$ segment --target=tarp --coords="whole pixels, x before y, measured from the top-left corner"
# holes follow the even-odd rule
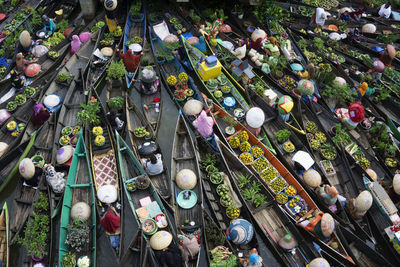
[[[153,30],[156,35],[162,40],[164,40],[165,37],[170,34],[168,27],[168,26],[165,21],[162,21],[162,22],[158,24],[153,26]]]

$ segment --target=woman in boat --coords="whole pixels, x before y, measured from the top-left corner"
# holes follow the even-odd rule
[[[111,205],[108,204],[107,210],[100,220],[100,223],[103,227],[109,237],[111,245],[114,249],[118,251],[120,244],[120,216],[116,209]]]
[[[142,49],[140,45],[138,44],[136,44],[134,52],[132,49],[128,49],[126,53],[124,53],[120,52],[120,57],[121,57],[123,61],[127,71],[128,71],[128,75],[134,76],[133,75],[139,65],[141,56],[144,53],[141,53]],[[117,49],[117,52],[119,52],[119,49]]]
[[[312,18],[310,24],[311,25],[315,24],[320,28],[324,25],[327,18],[327,15],[324,9],[319,7],[318,7],[312,16]]]
[[[72,55],[80,49],[82,43],[81,42],[79,38],[79,36],[75,35],[72,36],[71,46],[70,55]]]
[[[338,199],[338,194],[339,196],[337,189],[333,186],[326,184],[324,185],[316,188],[317,195],[318,194],[319,194],[326,204],[329,206],[335,205]]]
[[[31,54],[34,46],[35,46],[35,42],[32,39],[28,31],[27,30],[23,30],[25,31],[22,31],[19,37],[19,40],[17,48],[17,53],[23,53],[25,56]]]
[[[140,76],[140,92],[144,94],[153,94],[157,92],[159,88],[160,84],[159,79],[154,70],[152,66],[147,66],[141,71]]]
[[[156,250],[154,251],[157,261],[158,262],[160,266],[173,267],[181,267],[183,266],[182,262],[182,258],[180,249],[173,242],[166,247],[160,250]]]
[[[11,70],[10,73],[10,78],[12,87],[16,89],[17,91],[22,90],[25,84],[26,79],[24,75],[20,72],[17,70]]]
[[[18,73],[22,73],[25,70],[26,66],[34,62],[37,62],[37,59],[31,60],[29,60],[25,59],[23,53],[18,53],[16,57],[16,68]]]
[[[43,173],[43,171],[41,167],[35,166],[35,170],[34,175],[30,178],[24,178],[24,186],[27,186],[35,188],[38,186]]]
[[[106,0],[104,1],[104,5],[106,12],[106,17],[105,15],[106,23],[107,25],[110,33],[112,33],[116,30],[117,26],[117,10],[116,10],[118,2],[116,1],[118,0]]]
[[[263,266],[263,260],[256,249],[254,248],[249,252],[248,257],[239,259],[242,266],[251,267],[259,267]]]
[[[33,112],[32,119],[31,119],[34,124],[39,126],[44,124],[50,117],[51,114],[50,113],[42,104],[36,103],[33,108]]]
[[[195,259],[198,254],[200,250],[200,245],[196,236],[192,235],[187,235],[183,233],[180,235],[178,235],[179,241],[179,249],[181,250],[183,259],[186,264],[192,259]]]
[[[381,6],[378,12],[378,16],[380,16],[377,18],[384,18],[388,19],[390,17],[391,13],[391,3],[389,2],[384,3],[386,4],[381,5]]]
[[[119,112],[115,109],[111,109],[106,115],[107,119],[111,126],[113,130],[115,130],[119,131],[123,128],[124,122],[122,119],[122,114],[118,113]]]
[[[37,32],[37,36],[40,38],[47,38],[52,35],[55,31],[56,30],[56,26],[55,22],[46,15],[43,15],[42,18],[43,24],[43,28]]]
[[[246,127],[251,133],[257,137],[258,137],[261,131],[261,128],[264,123],[265,117],[263,110],[257,107],[252,107],[247,111],[245,119],[246,123]]]
[[[152,152],[148,158],[142,158],[141,160],[146,172],[149,176],[152,176],[157,175],[163,172],[164,168],[162,160],[162,155],[159,153],[156,154]]]
[[[214,121],[211,117],[207,116],[207,115],[206,111],[202,110],[195,120],[192,123],[193,125],[201,135],[205,138],[211,138],[213,135],[213,129]]]

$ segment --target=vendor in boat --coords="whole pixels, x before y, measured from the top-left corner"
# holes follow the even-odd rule
[[[44,38],[48,38],[50,36],[54,33],[56,29],[56,25],[55,22],[46,15],[44,15],[42,16],[43,28],[37,32],[37,36],[42,39]]]
[[[315,25],[320,28],[324,25],[327,18],[327,15],[324,9],[319,7],[318,7],[312,16],[312,18],[309,25]]]
[[[162,159],[162,155],[159,153],[151,153],[149,157],[147,158],[142,158],[141,161],[145,169],[146,173],[150,176],[152,176],[160,174],[164,171],[164,168]]]
[[[270,56],[278,57],[280,55],[279,46],[279,45],[276,38],[272,36],[271,36],[269,37],[268,38],[268,42],[263,44],[263,48],[266,54]]]
[[[122,117],[123,117],[123,114],[119,113],[118,112],[116,109],[111,109],[106,115],[106,117],[112,128],[114,130],[120,131],[123,127],[124,123],[125,123]]]
[[[117,28],[117,10],[118,1],[116,0],[105,0],[104,3],[105,10],[106,14],[105,19],[106,19],[106,23],[108,27],[110,33],[113,33]]]
[[[137,44],[133,44],[135,45],[132,48],[135,50],[130,49],[128,49],[126,53],[121,52],[118,48],[116,52],[120,52],[120,57],[121,57],[124,63],[126,69],[128,73],[128,75],[133,76],[137,69],[139,65],[142,54],[142,49],[141,45]]]
[[[147,66],[141,71],[140,76],[140,92],[144,94],[152,94],[156,93],[159,89],[160,84],[159,79],[154,70],[152,66]]]
[[[181,254],[181,251],[175,243],[172,243],[173,238],[170,232],[164,231],[159,231],[151,237],[150,241],[150,245],[153,250],[159,266],[168,267],[183,267],[183,262]]]
[[[22,31],[19,37],[19,40],[17,50],[16,52],[18,53],[22,52],[24,56],[30,55],[32,52],[34,45],[35,47],[35,43],[32,39],[28,31],[27,30],[23,30],[25,31]]]
[[[24,73],[17,71],[19,70],[11,70],[9,75],[10,75],[11,84],[13,88],[14,88],[18,91],[23,89],[25,84],[26,78],[23,74]]]
[[[380,59],[385,65],[386,66],[390,68],[391,66],[392,61],[396,56],[396,50],[393,45],[388,44],[385,49],[383,53],[381,54]]]
[[[349,212],[353,219],[361,219],[366,213],[369,210],[373,203],[373,198],[370,192],[366,190],[364,190],[355,198],[351,199],[346,203],[347,205],[346,206]]]
[[[316,209],[312,215],[312,216],[309,220],[308,218],[308,223],[305,228],[307,230],[311,232],[324,242],[327,242],[331,240],[331,236],[335,228],[335,222],[333,218],[329,213],[325,213],[317,209]]]
[[[18,167],[20,175],[22,176],[23,180],[24,180],[23,185],[28,187],[32,187],[36,189],[39,184],[41,178],[43,173],[43,169],[38,166],[35,166],[31,159],[29,158],[24,158],[20,163]]]
[[[330,206],[335,205],[338,199],[339,194],[336,188],[327,184],[325,184],[320,187],[317,187],[316,189],[316,193],[320,195],[321,199],[322,198],[326,205]]]
[[[253,248],[245,258],[240,258],[240,262],[242,266],[251,267],[259,267],[264,266],[263,264],[263,260],[259,254],[258,253],[257,249]]]
[[[246,120],[246,127],[254,136],[258,137],[261,131],[261,128],[264,123],[265,117],[263,110],[257,107],[251,107],[246,113],[245,122]]]
[[[340,20],[345,21],[349,21],[350,17],[348,10],[345,10],[344,12],[340,14]]]
[[[186,234],[181,231],[181,235],[178,235],[179,245],[179,249],[181,250],[182,256],[183,259],[186,264],[188,264],[189,260],[193,260],[196,259],[197,255],[199,254],[200,248],[199,240],[195,235],[191,234]]]
[[[386,2],[386,3],[381,5],[379,10],[378,11],[378,15],[379,17],[377,18],[386,18],[386,19],[390,18],[391,12],[391,4],[390,2]]]
[[[18,73],[22,73],[25,70],[26,66],[34,62],[37,62],[37,59],[31,60],[26,60],[24,57],[23,53],[18,53],[16,57],[16,69]]]
[[[33,114],[31,119],[33,123],[34,124],[39,126],[44,124],[50,117],[51,115],[49,111],[49,110],[46,109],[43,104],[37,103],[36,103],[33,108]]]
[[[361,18],[363,13],[364,15],[365,11],[365,10],[361,8],[356,9],[358,10],[349,13],[350,17],[350,20],[359,21]]]
[[[213,138],[214,132],[213,134],[213,129],[214,121],[212,118],[207,115],[206,111],[202,110],[195,120],[192,123],[193,125],[200,134],[201,135],[205,138],[207,139],[209,138]]]
[[[118,251],[120,244],[120,216],[116,209],[111,205],[108,205],[107,210],[100,220],[100,223],[103,227],[109,237],[111,245],[114,249]]]

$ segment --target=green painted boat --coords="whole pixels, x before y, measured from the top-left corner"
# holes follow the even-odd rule
[[[387,115],[386,120],[387,124],[392,132],[395,138],[399,141],[400,141],[400,130],[399,132],[400,126],[396,125],[396,123],[388,116]]]
[[[9,218],[8,211],[7,202],[4,202],[2,210],[0,216],[0,259],[3,264],[5,264],[6,267],[9,266]]]
[[[76,254],[78,259],[81,256],[89,256],[91,266],[96,266],[96,211],[93,185],[89,159],[83,136],[83,131],[81,131],[77,145],[74,152],[73,158],[67,180],[62,207],[59,242],[59,255],[58,266],[62,267],[61,261],[64,254],[65,254],[69,251],[68,247],[65,243],[68,231],[67,229],[68,225],[71,221],[70,216],[71,209],[74,204],[78,202],[86,202],[90,207],[91,216],[89,218],[86,222],[88,224],[90,231],[90,242],[85,246],[83,250]]]
[[[128,186],[138,179],[149,178],[131,149],[127,145],[120,135],[116,132],[119,168],[123,189],[126,195],[129,205],[139,227],[142,229],[141,234],[142,238],[148,242],[150,239],[150,235],[146,235],[143,231],[139,216],[136,211],[142,207],[141,200],[149,196],[151,202],[156,202],[158,205],[161,211],[165,216],[168,224],[165,228],[159,229],[170,232],[173,237],[173,241],[177,246],[176,232],[172,225],[162,201],[152,183],[145,189],[133,189]],[[151,253],[150,258],[154,261],[154,251],[150,248]],[[127,259],[126,254],[133,253],[132,248],[123,256]],[[121,260],[122,266],[125,266],[125,261]],[[143,262],[144,258],[140,258],[141,262]],[[141,250],[138,252],[142,253],[146,253]],[[140,255],[143,257],[143,254]]]

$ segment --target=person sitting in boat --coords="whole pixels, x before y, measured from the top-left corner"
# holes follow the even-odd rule
[[[34,124],[39,126],[44,124],[50,117],[51,115],[49,111],[49,110],[46,109],[43,104],[36,103],[33,108],[33,114],[31,119],[33,123]]]
[[[16,69],[18,73],[22,73],[25,70],[26,66],[34,62],[37,62],[37,59],[31,60],[29,60],[25,59],[23,53],[18,53],[16,57]]]
[[[74,55],[80,48],[82,43],[81,42],[78,35],[73,35],[72,38],[71,44],[70,55]]]
[[[386,4],[381,5],[380,10],[379,8],[378,13],[379,17],[377,18],[386,18],[386,19],[390,18],[391,12],[391,3],[389,2],[384,3]]]
[[[195,259],[198,254],[200,250],[200,245],[196,236],[182,233],[183,234],[178,235],[179,241],[179,249],[181,250],[182,256],[183,259],[186,264],[188,264],[189,260]]]
[[[350,20],[359,21],[361,18],[363,13],[364,15],[365,11],[365,10],[361,8],[356,9],[358,10],[349,13],[350,17]]]
[[[337,203],[339,193],[338,193],[337,189],[333,186],[327,185],[329,184],[325,184],[320,187],[317,187],[316,190],[317,194],[319,194],[324,201],[328,206],[331,206]]]
[[[246,113],[245,119],[246,123],[246,127],[251,133],[257,137],[258,137],[261,131],[261,128],[264,123],[265,117],[263,110],[257,107],[251,107]]]
[[[159,79],[154,70],[152,66],[147,66],[141,71],[140,76],[140,92],[144,94],[152,94],[156,93],[159,89],[160,84]]]
[[[381,54],[380,59],[385,65],[386,66],[390,68],[391,66],[392,61],[396,56],[396,50],[393,45],[388,44],[385,49],[383,53]]]
[[[55,22],[46,15],[43,15],[42,18],[43,24],[43,28],[36,33],[38,37],[42,39],[47,38],[52,35],[55,31],[56,30],[56,26]]]
[[[36,189],[38,186],[42,176],[43,172],[42,168],[35,166],[35,170],[34,174],[32,178],[24,178],[24,182],[23,185],[26,186],[32,187]]]
[[[263,44],[263,48],[267,55],[268,54],[270,56],[274,56],[276,57],[280,55],[279,46],[279,45],[276,38],[272,36],[271,36],[269,37],[268,38],[268,42]]]
[[[348,10],[345,10],[340,16],[340,20],[347,21],[351,18],[350,17]]]
[[[327,15],[324,9],[319,7],[318,7],[312,16],[312,18],[310,24],[311,25],[315,24],[320,28],[324,25],[327,18]]]
[[[105,10],[106,16],[105,15],[106,23],[107,25],[110,33],[113,33],[117,28],[117,10],[118,1],[116,0],[105,0],[104,3]]]
[[[28,31],[27,30],[23,30],[25,31],[22,31],[19,37],[19,40],[16,53],[23,53],[24,56],[30,55],[32,52],[33,48],[36,44],[32,39]]]
[[[117,113],[119,112],[115,109],[111,109],[106,115],[106,117],[112,128],[114,130],[120,131],[122,129],[125,122],[121,119],[121,115],[123,114]]]
[[[134,52],[132,49],[128,49],[126,53],[124,53],[120,52],[120,56],[122,59],[124,63],[125,67],[128,72],[128,75],[134,76],[133,75],[136,71],[139,65],[142,53],[142,49],[140,45],[138,44],[136,44],[135,48]],[[117,52],[119,52],[119,49],[117,49]]]
[[[46,180],[52,189],[56,194],[60,194],[64,192],[66,181],[64,177],[64,173],[62,172],[57,172],[54,167],[50,164],[46,164],[44,167]]]
[[[263,44],[266,40],[268,36],[267,35],[265,31],[261,29],[257,28],[258,29],[255,29],[251,35],[251,42],[250,46],[255,50],[257,50],[262,47]]]
[[[142,158],[141,161],[145,169],[146,173],[150,176],[158,175],[159,174],[163,172],[164,168],[162,160],[162,155],[159,153],[156,154],[152,152],[148,158]]]
[[[259,267],[263,266],[263,260],[259,254],[258,253],[257,249],[253,248],[249,253],[246,258],[240,258],[240,262],[242,266],[251,267]]]
[[[203,110],[202,110],[195,120],[192,123],[193,125],[201,135],[205,138],[211,138],[213,135],[213,128],[214,122],[212,118],[208,116],[206,112]]]
[[[157,242],[153,241],[153,237],[151,238],[150,243],[151,246],[154,251],[155,256],[159,265],[165,267],[182,267],[183,263],[182,259],[181,252],[177,245],[171,242],[172,240],[172,235],[171,237],[169,232],[163,231],[162,233],[166,235],[162,238],[168,239],[167,238],[171,240],[171,241],[167,242],[169,241],[159,240],[156,245],[156,243]],[[155,236],[158,237],[160,236]]]
[[[109,237],[111,245],[114,249],[118,252],[118,251],[120,244],[120,216],[116,209],[111,205],[108,204],[107,210],[100,220],[100,223],[103,227]]]

